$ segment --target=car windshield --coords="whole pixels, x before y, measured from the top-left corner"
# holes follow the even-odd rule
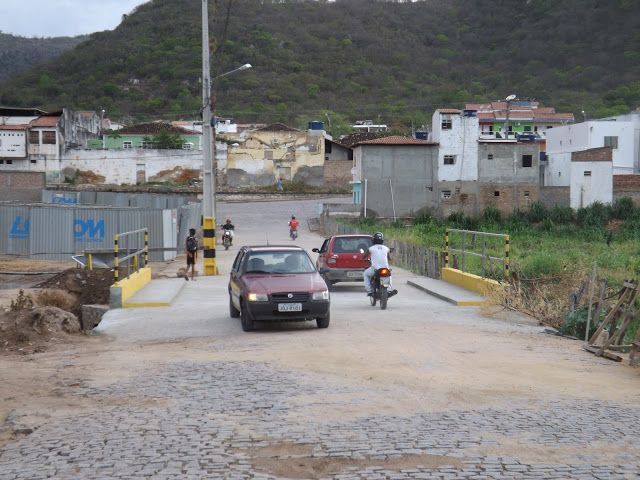
[[[263,252],[251,252],[249,255],[245,265],[244,273],[269,273],[282,274],[305,273],[313,273],[315,268],[308,255],[303,251],[267,251]]]
[[[333,249],[333,253],[350,253],[368,250],[372,243],[372,239],[369,237],[336,237],[334,242]]]

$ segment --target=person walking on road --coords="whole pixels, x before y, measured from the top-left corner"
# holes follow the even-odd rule
[[[187,236],[185,243],[185,247],[187,263],[187,270],[185,275],[185,279],[188,280],[189,268],[191,268],[191,280],[194,280],[195,272],[195,264],[197,260],[198,242],[196,238],[196,230],[193,228],[189,228],[189,236]]]
[[[291,219],[288,223],[288,224],[290,228],[290,235],[291,239],[295,240],[297,238],[298,234],[297,230],[298,228],[299,223],[295,216],[293,215],[292,214]]]

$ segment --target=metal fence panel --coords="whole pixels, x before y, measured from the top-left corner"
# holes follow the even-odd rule
[[[75,208],[71,206],[32,206],[30,218],[30,257],[38,259],[63,260],[76,253],[80,253],[75,247],[73,234],[75,230]]]
[[[12,205],[6,204],[0,206],[0,253],[15,255],[29,255],[30,213],[30,207],[22,205]]]

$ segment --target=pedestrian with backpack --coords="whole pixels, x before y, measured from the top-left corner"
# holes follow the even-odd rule
[[[198,242],[196,238],[196,230],[193,228],[189,228],[189,236],[187,236],[185,244],[185,249],[187,257],[187,271],[185,277],[186,281],[188,278],[189,269],[191,266],[191,280],[194,280],[195,272],[195,265],[197,260]]]

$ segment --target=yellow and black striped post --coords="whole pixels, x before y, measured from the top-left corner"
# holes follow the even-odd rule
[[[145,229],[144,234],[144,252],[143,256],[144,262],[144,267],[147,267],[148,265],[149,242],[149,236],[148,231],[149,230]]]
[[[217,275],[216,254],[215,221],[215,217],[204,217],[202,222],[203,224],[203,247],[204,275],[208,276]]]
[[[447,229],[445,232],[445,248],[444,252],[445,260],[444,259],[445,264],[445,268],[449,268],[449,232]]]
[[[510,265],[510,259],[509,255],[510,251],[510,239],[509,235],[505,235],[504,254],[505,255],[504,262],[504,271],[505,279],[509,279]]]
[[[119,271],[118,273],[119,265],[119,234],[115,234],[114,239],[114,282],[117,283],[119,279]]]

